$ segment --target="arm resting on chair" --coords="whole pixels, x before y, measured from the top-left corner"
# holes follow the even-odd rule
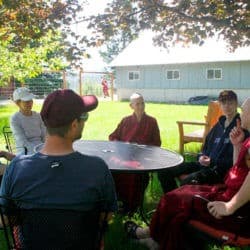
[[[211,214],[215,217],[217,218],[221,218],[223,216],[227,216],[232,214],[238,209],[250,201],[250,191],[249,193],[250,185],[250,174],[249,172],[246,178],[238,192],[234,195],[230,201],[226,202],[217,201],[211,202],[208,203],[208,209]]]

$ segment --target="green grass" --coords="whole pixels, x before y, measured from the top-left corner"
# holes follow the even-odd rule
[[[176,122],[178,120],[193,120],[204,121],[204,115],[206,112],[206,106],[177,105],[168,104],[162,103],[158,104],[154,103],[146,103],[146,112],[151,115],[157,118],[158,123],[160,130],[162,142],[162,147],[174,150],[178,150],[178,130]],[[131,113],[131,110],[127,102],[110,102],[104,101],[99,103],[98,109],[90,113],[89,119],[85,126],[83,134],[83,139],[108,140],[108,135],[114,130],[121,118]],[[9,117],[18,110],[15,104],[4,106],[0,106],[0,126],[1,132],[3,126],[9,124]],[[41,105],[34,105],[34,110],[40,111]],[[0,145],[5,144],[2,139]],[[3,138],[0,133],[0,138]],[[195,143],[191,146],[194,147]]]
[[[146,112],[150,115],[154,116],[157,120],[159,125],[162,142],[162,147],[176,151],[178,151],[178,145],[179,141],[178,128],[176,122],[178,120],[193,120],[204,121],[204,117],[207,107],[205,106],[178,105],[161,103],[146,103]],[[96,110],[90,113],[89,119],[85,126],[83,134],[83,139],[102,140],[108,140],[108,135],[114,130],[121,119],[125,116],[131,114],[131,110],[129,106],[128,102],[114,102],[102,101]],[[109,226],[109,229],[106,235],[105,242],[105,250],[121,250],[146,249],[137,245],[133,242],[127,240],[123,227],[123,222],[128,218],[117,215],[116,214]],[[157,175],[153,175],[150,183],[146,191],[145,200],[145,205],[146,211],[150,211],[155,208],[162,194],[162,191],[156,176]],[[0,106],[0,128],[2,132],[2,127],[9,124],[9,118],[13,113],[17,111],[17,107],[13,104],[5,106]],[[188,147],[188,151],[198,152],[200,144],[191,143]],[[132,219],[136,221],[141,225],[145,225],[142,221],[138,213],[136,213]],[[2,150],[5,145],[2,134],[0,131],[0,144]],[[0,234],[0,249],[5,249],[2,243],[3,239],[3,235]],[[34,105],[34,110],[40,111],[41,105]],[[210,246],[210,250],[219,248]],[[188,130],[194,129],[193,127],[189,127]],[[231,250],[234,248],[226,248]]]

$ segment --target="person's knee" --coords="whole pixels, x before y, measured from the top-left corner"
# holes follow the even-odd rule
[[[180,180],[180,186],[186,185],[189,184],[196,184],[196,177],[195,179],[196,175],[194,174],[189,174],[189,175],[184,178],[185,179]]]
[[[209,179],[210,173],[211,172],[210,168],[203,169],[197,172],[190,174],[185,178],[181,181],[180,185],[193,184],[202,184],[209,183]]]

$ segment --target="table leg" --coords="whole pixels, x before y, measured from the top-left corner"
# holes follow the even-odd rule
[[[146,190],[150,187],[152,190],[152,184],[154,180],[154,178],[153,173],[150,173],[149,176],[149,182],[148,186],[144,192],[143,196],[141,197],[143,197],[141,201],[141,204],[139,208],[139,214],[142,220],[148,225],[150,224],[150,222],[152,215],[155,211],[155,209],[151,210],[147,212],[145,211],[145,207],[144,202],[145,204],[145,198]],[[143,188],[142,189],[143,191]]]

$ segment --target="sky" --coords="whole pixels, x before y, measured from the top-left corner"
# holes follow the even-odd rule
[[[105,67],[108,65],[104,62],[103,61],[98,52],[98,48],[93,48],[95,49],[89,49],[88,51],[91,55],[91,59],[84,59],[83,62],[83,70],[86,71],[103,71]],[[101,13],[105,8],[108,2],[112,2],[112,0],[88,0],[89,4],[84,4],[83,6],[84,10],[84,14],[87,13],[90,15]],[[80,30],[84,32],[89,32],[83,28],[83,29],[78,25],[79,26],[75,28],[79,30]],[[164,0],[164,2],[168,2],[171,0]],[[144,45],[142,44],[141,46],[143,47]],[[81,0],[83,1],[85,0]]]
[[[85,5],[84,10],[86,7],[86,11],[87,10],[89,14],[97,14],[97,13],[102,11],[104,9],[108,2],[111,2],[111,0],[98,0],[92,1],[94,0],[89,0],[89,4]]]
[[[101,57],[100,57],[98,52],[98,48],[90,48],[92,49],[88,49],[88,53],[91,55],[91,59],[84,59],[83,62],[83,70],[86,71],[104,71],[105,66],[107,66],[105,62],[104,63]],[[83,14],[88,13],[88,15],[92,15],[94,14],[101,13],[104,8],[105,8],[107,3],[111,1],[109,0],[98,0],[92,1],[94,0],[89,0],[89,4],[84,4],[83,9],[84,7]],[[82,27],[79,23],[75,28],[78,33],[80,29],[81,32],[88,32],[85,27]]]

